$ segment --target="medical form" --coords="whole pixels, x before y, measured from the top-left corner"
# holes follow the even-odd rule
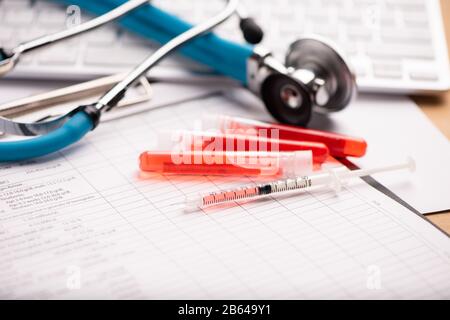
[[[186,196],[206,191],[217,190],[255,182],[251,178],[166,176],[155,174],[139,174],[137,160],[141,151],[151,148],[156,142],[157,129],[188,128],[206,111],[217,113],[223,112],[224,97],[214,96],[105,123],[81,142],[53,156],[27,162],[0,165],[0,298],[155,298],[159,299],[202,298],[264,299],[337,298],[450,298],[450,238],[423,218],[360,180],[346,187],[339,195],[329,191],[305,193],[298,196],[263,200],[216,211],[185,213],[180,202]],[[230,104],[226,109],[229,114],[252,117],[255,111]]]

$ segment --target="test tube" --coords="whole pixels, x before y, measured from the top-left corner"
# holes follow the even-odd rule
[[[257,134],[258,130],[263,129],[277,129],[277,134],[279,139],[287,140],[302,141],[320,142],[326,145],[329,149],[330,155],[334,157],[345,157],[349,156],[356,157],[362,157],[366,153],[367,145],[366,141],[361,138],[323,131],[303,128],[302,127],[269,123],[244,118],[221,115],[210,116],[209,115],[202,118],[202,128],[209,129],[215,128],[220,130],[224,133],[244,133],[249,134],[253,133]]]
[[[139,158],[139,166],[142,171],[151,172],[157,172],[163,174],[210,175],[227,175],[250,176],[280,176],[284,177],[295,176],[301,174],[305,174],[313,171],[312,155],[312,151],[284,152],[216,152],[180,150],[171,152],[159,151],[147,151],[142,153]]]
[[[239,152],[243,151],[250,152],[290,152],[311,150],[314,164],[321,164],[326,161],[329,155],[328,147],[324,144],[319,142],[301,141],[295,141],[269,138],[262,136],[234,134],[224,134],[219,132],[203,131],[197,131],[182,130],[170,133],[160,133],[158,140],[158,149],[172,149],[176,146],[182,146],[184,149],[196,151],[208,150],[223,151],[232,151]]]

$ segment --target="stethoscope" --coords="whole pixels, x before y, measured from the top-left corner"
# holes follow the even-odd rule
[[[0,161],[15,161],[33,158],[52,153],[76,142],[97,126],[102,114],[113,109],[124,96],[129,88],[161,60],[177,49],[187,56],[208,66],[215,70],[240,82],[255,94],[260,96],[271,115],[280,122],[295,125],[307,125],[313,111],[330,112],[341,110],[349,104],[356,88],[353,74],[340,53],[327,41],[314,37],[306,37],[296,41],[290,45],[286,58],[285,64],[279,62],[268,51],[250,45],[234,43],[220,38],[209,32],[235,14],[239,16],[241,29],[248,43],[258,43],[262,37],[262,32],[253,20],[241,12],[238,0],[227,0],[226,6],[219,14],[196,26],[191,25],[150,5],[148,0],[104,0],[100,1],[82,0],[70,0],[70,4],[76,4],[100,16],[89,21],[55,34],[45,36],[23,44],[10,51],[0,49],[0,75],[7,73],[16,65],[22,55],[30,51],[91,30],[121,17],[121,24],[144,36],[165,44],[139,64],[95,103],[88,105],[79,106],[66,114],[50,120],[35,122],[18,122],[0,116],[0,132],[21,136],[37,136],[29,139],[0,142]]]

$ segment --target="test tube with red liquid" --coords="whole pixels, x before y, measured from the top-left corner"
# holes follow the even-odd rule
[[[361,138],[323,131],[310,129],[294,126],[270,123],[237,117],[222,115],[215,116],[207,116],[203,118],[203,127],[211,129],[211,123],[214,129],[218,129],[225,134],[233,133],[236,134],[257,134],[260,129],[277,129],[277,139],[285,140],[308,142],[317,142],[325,144],[328,148],[331,156],[338,157],[345,157],[349,156],[356,157],[361,157],[366,153],[367,145],[366,141]]]
[[[302,175],[312,172],[313,168],[312,155],[312,151],[284,152],[255,152],[197,151],[183,150],[179,149],[168,152],[162,151],[147,151],[142,153],[139,158],[139,166],[142,171],[151,172],[157,172],[163,174],[211,175],[263,176],[280,176],[285,177]]]
[[[158,139],[159,145],[159,149],[171,150],[176,146],[180,146],[184,149],[196,151],[200,151],[204,150],[246,152],[278,152],[311,151],[314,164],[319,165],[326,161],[329,155],[328,147],[324,144],[319,142],[301,141],[296,141],[270,138],[260,135],[224,134],[219,132],[203,131],[194,131],[183,130],[170,133],[161,133]]]

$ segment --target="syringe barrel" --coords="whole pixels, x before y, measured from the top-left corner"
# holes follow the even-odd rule
[[[322,173],[309,176],[309,178],[311,182],[311,187],[318,187],[329,186],[332,182],[333,178],[330,176],[330,172],[326,172]]]
[[[302,177],[299,177],[276,181],[268,183],[256,185],[251,185],[229,190],[220,191],[186,198],[186,211],[191,211],[228,203],[237,201],[252,200],[274,194],[283,193],[293,191],[307,190],[312,186],[311,181],[307,175]]]

